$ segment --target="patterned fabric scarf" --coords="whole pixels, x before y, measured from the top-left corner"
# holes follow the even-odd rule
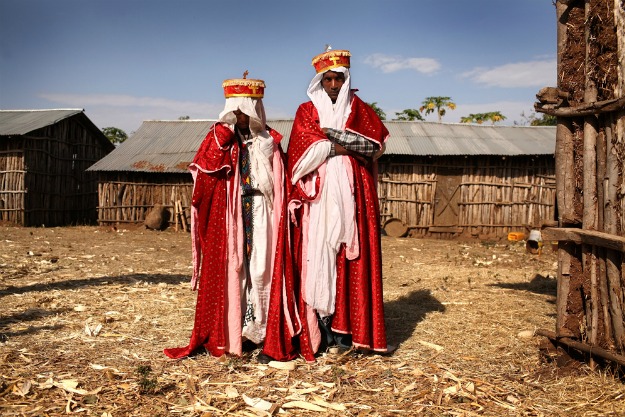
[[[249,323],[255,321],[254,308],[249,295],[252,290],[252,284],[249,274],[249,268],[253,242],[253,200],[255,191],[252,185],[250,158],[250,154],[248,144],[242,140],[241,136],[237,131],[237,136],[240,147],[239,157],[242,200],[242,213],[244,229],[245,245],[246,264],[248,268],[245,287],[247,294],[246,310],[244,314],[243,323],[244,328]]]
[[[241,187],[243,211],[243,220],[245,233],[246,247],[246,255],[248,263],[251,255],[253,240],[253,200],[254,190],[252,185],[249,148],[247,144],[239,139],[240,141],[240,153]]]

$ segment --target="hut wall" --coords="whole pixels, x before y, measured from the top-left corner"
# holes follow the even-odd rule
[[[607,0],[557,0],[556,5],[556,18],[558,30],[558,77],[557,96],[566,100],[549,100],[546,94],[550,89],[546,88],[539,92],[537,110],[557,117],[556,157],[559,227],[546,230],[544,236],[560,242],[558,253],[558,278],[556,330],[554,340],[571,340],[591,346],[590,351],[606,350],[625,364],[625,270],[624,266],[625,240],[625,179],[624,175],[625,143],[625,12],[621,1]],[[594,356],[588,359],[594,365]]]
[[[425,235],[428,227],[433,224],[434,216],[433,211],[436,182],[436,174],[434,170],[434,164],[429,160],[409,158],[384,157],[379,162],[378,189],[378,195],[380,203],[380,212],[382,225],[392,218],[400,219],[415,235]]]
[[[24,182],[25,170],[23,146],[23,141],[21,137],[13,137],[0,139],[0,221],[18,225],[24,225],[24,212],[25,208],[24,204],[25,190]]]
[[[102,225],[115,224],[141,223],[145,221],[145,217],[156,204],[160,204],[168,210],[170,223],[174,221],[175,207],[176,201],[180,201],[187,225],[190,221],[190,206],[193,186],[191,174],[180,174],[129,172],[120,172],[118,173],[101,173],[102,178],[99,184],[98,223]]]
[[[59,121],[53,125],[34,131],[23,137],[23,148],[26,171],[24,178],[25,189],[24,226],[53,226],[96,223],[97,217],[96,207],[98,199],[97,188],[97,177],[86,169],[107,154],[108,150],[102,146],[101,139],[81,122],[78,116]]]
[[[555,219],[556,192],[554,158],[550,156],[484,157],[438,157],[390,158],[381,160],[378,186],[382,223],[391,218],[399,218],[410,229],[412,236],[451,237],[459,234],[503,238],[511,231],[524,231],[528,228],[538,227]]]

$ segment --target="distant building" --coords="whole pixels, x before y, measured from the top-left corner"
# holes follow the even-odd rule
[[[95,223],[97,219],[98,192],[95,174],[86,172],[87,168],[113,150],[114,146],[80,109],[54,109],[50,110],[0,110],[0,222],[22,226],[58,226]]]
[[[461,235],[485,238],[502,238],[512,231],[526,232],[532,228],[539,228],[556,220],[555,127],[488,126],[482,125],[392,121],[385,123],[391,134],[385,153],[380,160],[378,189],[383,225],[398,218],[412,236],[449,237]]]
[[[555,127],[521,127],[394,121],[385,121],[391,136],[379,165],[378,188],[383,226],[389,222],[400,222],[411,236],[449,237],[461,235],[502,238],[510,231],[524,230],[555,220],[555,174],[554,169]],[[192,189],[192,180],[187,168],[214,121],[206,120],[145,121],[136,133],[88,170],[99,173],[100,194],[99,219],[100,224],[143,222],[148,211],[156,204],[167,206],[174,219],[176,200],[180,202],[188,220]],[[286,150],[293,120],[274,120],[267,123],[285,136],[280,145]]]
[[[193,183],[188,167],[214,121],[206,120],[177,120],[175,121],[144,121],[140,128],[112,152],[89,168],[88,172],[98,174],[99,191],[98,220],[100,224],[130,224],[143,223],[147,214],[157,203],[167,209],[170,220],[174,221],[175,208],[177,200],[185,210],[188,222]]]

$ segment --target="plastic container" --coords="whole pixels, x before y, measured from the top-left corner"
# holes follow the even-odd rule
[[[543,243],[542,238],[540,230],[531,230],[526,243],[526,249],[528,253],[541,255]]]

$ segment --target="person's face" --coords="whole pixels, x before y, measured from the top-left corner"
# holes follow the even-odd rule
[[[235,114],[237,121],[236,120],[236,125],[239,129],[244,130],[248,129],[249,127],[249,116],[245,114],[238,109],[233,112]]]
[[[345,82],[345,77],[344,73],[331,71],[327,71],[323,76],[321,82],[322,86],[324,90],[328,95],[333,103],[335,103],[337,99],[342,86]]]

